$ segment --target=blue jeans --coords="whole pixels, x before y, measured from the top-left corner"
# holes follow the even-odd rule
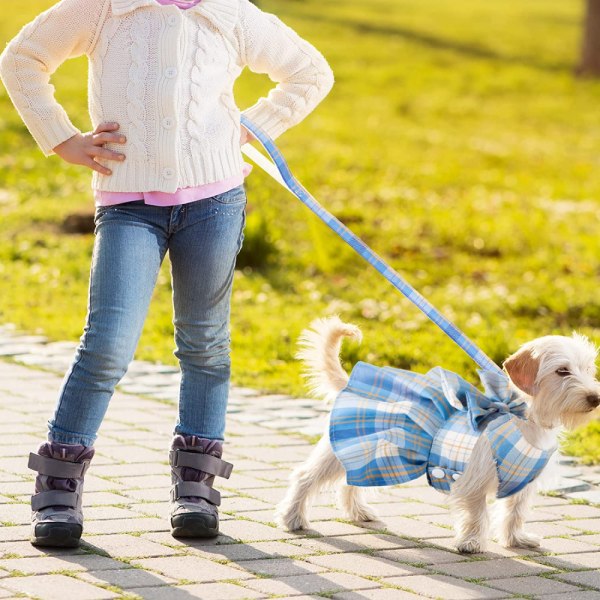
[[[143,200],[96,208],[96,228],[89,287],[87,320],[73,363],[64,378],[53,418],[48,421],[48,440],[92,446],[115,388],[125,373],[136,349],[163,258],[168,249],[171,263],[176,354],[181,370],[179,416],[174,433],[194,434],[205,438],[223,440],[230,378],[230,301],[236,256],[242,247],[245,218],[246,197],[243,185],[213,197],[173,207],[147,206]]]

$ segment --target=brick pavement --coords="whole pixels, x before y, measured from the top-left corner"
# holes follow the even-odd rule
[[[381,491],[371,498],[383,520],[364,528],[342,520],[330,491],[320,495],[314,508],[312,529],[302,534],[287,533],[273,526],[273,506],[285,493],[289,471],[311,451],[306,436],[287,431],[269,415],[283,405],[292,416],[297,401],[301,417],[289,419],[287,428],[308,432],[322,425],[322,408],[313,401],[261,396],[249,390],[233,389],[225,456],[237,466],[231,479],[223,484],[222,533],[216,540],[181,541],[170,537],[167,516],[169,482],[167,452],[177,408],[165,400],[176,381],[172,368],[154,367],[154,380],[149,381],[151,366],[136,362],[128,382],[114,396],[97,443],[97,454],[86,479],[84,544],[77,550],[41,550],[28,543],[29,499],[34,475],[26,469],[26,456],[45,436],[45,420],[52,410],[61,380],[59,373],[73,345],[48,345],[38,338],[19,338],[19,359],[37,368],[0,360],[0,598],[81,599],[189,599],[314,598],[392,600],[439,598],[446,600],[520,598],[570,600],[600,598],[600,507],[553,496],[538,496],[530,528],[545,537],[540,550],[507,550],[491,542],[487,552],[468,558],[452,550],[452,533],[444,496],[430,490],[423,481]],[[11,338],[0,331],[0,354],[10,357]]]

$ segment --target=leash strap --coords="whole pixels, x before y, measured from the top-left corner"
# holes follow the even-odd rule
[[[462,332],[450,321],[445,317],[426,299],[408,283],[378,255],[340,221],[322,207],[292,174],[282,154],[272,140],[265,132],[242,115],[241,123],[260,143],[273,161],[269,161],[266,157],[250,144],[245,144],[241,151],[279,183],[294,195],[370,264],[376,268],[382,275],[471,357],[483,370],[503,373],[501,369]]]

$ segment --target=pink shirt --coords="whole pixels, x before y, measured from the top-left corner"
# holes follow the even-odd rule
[[[188,203],[198,200],[205,199],[230,190],[242,184],[252,168],[250,164],[244,163],[243,171],[239,176],[235,176],[225,180],[197,186],[180,188],[173,193],[156,191],[142,192],[112,192],[95,190],[95,206],[113,205],[136,200],[144,200],[145,204],[157,206],[171,206]],[[202,0],[156,0],[159,4],[164,5],[172,4],[184,10],[193,7]]]

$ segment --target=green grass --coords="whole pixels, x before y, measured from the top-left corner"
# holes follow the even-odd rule
[[[600,95],[600,82],[573,78],[579,45],[582,3],[548,0],[485,2],[478,0],[337,0],[333,2],[262,0],[261,7],[280,16],[327,55],[338,80],[328,99],[305,121],[278,141],[296,175],[326,207],[346,223],[498,362],[528,339],[544,334],[580,331],[599,341],[600,316],[598,231],[600,178],[596,106]],[[248,241],[235,282],[232,313],[233,379],[238,384],[295,394],[305,394],[294,353],[298,334],[313,318],[334,313],[363,327],[363,347],[347,344],[342,355],[347,368],[357,359],[424,371],[438,364],[476,380],[475,366],[470,359],[292,197],[256,169],[248,181]],[[92,209],[89,170],[42,157],[3,90],[0,94],[0,322],[12,322],[26,331],[41,331],[53,339],[78,339],[84,323],[93,236],[62,235],[59,225],[68,213]],[[137,353],[137,358],[175,364],[169,276],[165,263]],[[90,129],[86,106],[85,58],[66,62],[53,78],[58,98],[79,128]],[[0,46],[52,1],[35,0],[6,7],[0,25]],[[267,78],[246,74],[237,86],[238,104],[246,108],[271,86]]]

